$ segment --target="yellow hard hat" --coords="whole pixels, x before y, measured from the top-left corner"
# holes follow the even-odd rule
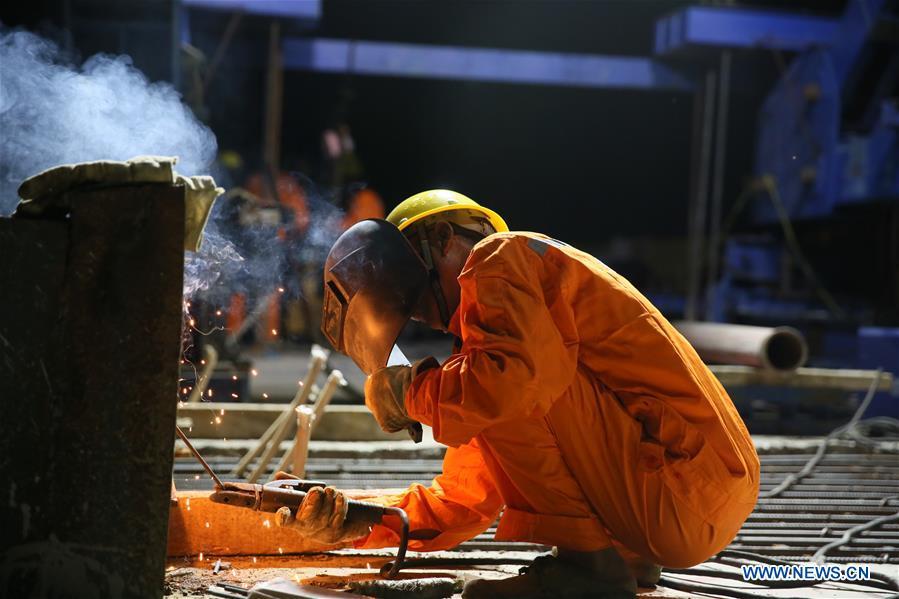
[[[493,211],[480,205],[476,202],[464,195],[454,191],[442,189],[434,189],[415,194],[397,205],[390,213],[386,219],[402,231],[414,223],[439,213],[457,210],[469,210],[484,216],[496,232],[506,232],[510,230],[500,215]]]

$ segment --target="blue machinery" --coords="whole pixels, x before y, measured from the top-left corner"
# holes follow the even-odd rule
[[[696,101],[689,235],[690,270],[686,297],[672,303],[659,298],[659,303],[688,318],[766,324],[793,324],[809,333],[813,354],[821,365],[882,366],[899,376],[899,329],[865,326],[899,319],[899,182],[899,0],[847,0],[842,17],[832,18],[740,8],[688,7],[657,20],[654,33],[654,57],[628,57],[555,53],[316,38],[286,38],[280,41],[283,69],[379,76],[449,79],[515,84],[692,92]],[[783,70],[758,113],[755,167],[751,184],[734,202],[724,202],[724,174],[729,100],[733,54],[770,53]],[[314,23],[322,14],[319,0],[182,0],[182,25],[189,22],[191,10],[238,10]],[[853,269],[858,264],[880,261],[881,267],[873,272],[879,305],[871,307],[871,290],[858,289],[855,297],[844,288],[830,293],[827,268]],[[856,222],[855,245],[870,234],[871,252],[856,251],[840,265],[843,248],[828,247],[843,240],[837,232]],[[734,234],[730,228],[738,220],[749,225],[749,233]],[[182,42],[189,39],[189,26],[181,27]]]

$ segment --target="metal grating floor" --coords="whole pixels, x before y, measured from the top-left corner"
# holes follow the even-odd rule
[[[761,500],[729,548],[789,560],[806,560],[827,543],[840,539],[847,529],[879,517],[899,513],[899,454],[848,453],[827,454],[811,475],[799,481],[779,497]],[[344,459],[311,457],[308,466],[309,478],[323,480],[339,488],[369,489],[405,487],[414,482],[427,483],[440,471],[441,461],[434,459]],[[899,563],[899,519],[860,533],[843,545],[828,552],[828,562],[877,563]],[[762,492],[779,484],[788,474],[797,473],[808,460],[810,453],[774,454],[762,455]],[[193,458],[177,458],[175,469],[175,478],[179,488],[209,488],[209,483]],[[492,529],[460,546],[460,550],[531,550],[539,547],[531,544],[494,541]],[[218,472],[227,472],[236,462],[235,458],[213,458],[208,460]]]

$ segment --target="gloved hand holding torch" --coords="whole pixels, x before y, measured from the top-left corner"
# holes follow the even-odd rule
[[[372,524],[363,520],[357,521],[347,521],[348,499],[345,494],[330,486],[323,487],[314,487],[308,490],[304,499],[294,515],[289,507],[281,507],[276,513],[275,519],[278,526],[291,528],[304,537],[320,543],[330,545],[362,538],[370,533]],[[299,478],[284,472],[277,472],[274,480],[297,479]]]
[[[364,391],[366,405],[372,413],[380,426],[386,432],[397,432],[404,429],[417,428],[420,432],[420,425],[408,416],[405,406],[405,397],[414,379],[425,371],[440,366],[434,357],[428,357],[409,366],[388,366],[375,371],[367,378]]]

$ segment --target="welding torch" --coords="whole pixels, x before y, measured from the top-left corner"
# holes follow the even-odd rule
[[[266,484],[222,482],[202,456],[195,448],[180,428],[176,426],[176,431],[178,435],[214,481],[215,489],[209,498],[212,502],[266,512],[275,513],[282,507],[288,507],[295,515],[306,496],[307,492],[314,487],[325,487],[327,483],[295,479],[274,480]],[[352,523],[379,524],[386,515],[396,516],[401,521],[401,531],[396,560],[385,565],[381,570],[381,575],[388,578],[395,578],[402,567],[409,540],[409,522],[407,514],[401,508],[348,499],[346,521]]]

